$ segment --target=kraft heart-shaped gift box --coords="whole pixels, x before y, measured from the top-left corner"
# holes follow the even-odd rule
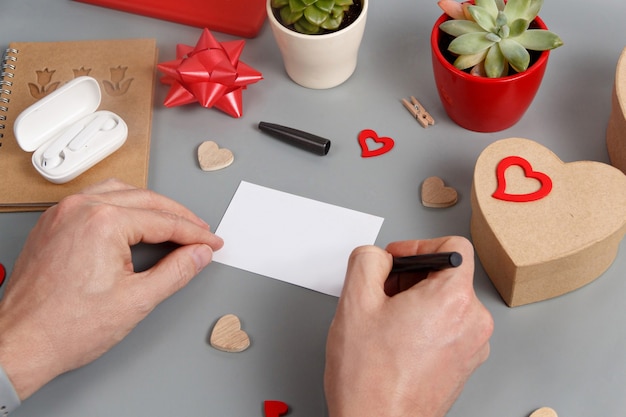
[[[471,235],[479,258],[486,272],[507,305],[514,307],[555,297],[577,289],[595,280],[611,265],[616,256],[619,244],[626,232],[626,176],[617,168],[600,162],[584,161],[565,163],[547,148],[531,140],[519,138],[510,138],[494,142],[481,153],[475,167],[471,197]]]
[[[618,61],[612,95],[612,108],[608,123],[606,134],[606,138],[607,148],[612,165],[626,173],[626,47],[622,52]]]

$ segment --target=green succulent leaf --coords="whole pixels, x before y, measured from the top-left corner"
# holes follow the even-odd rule
[[[487,39],[485,31],[478,33],[470,33],[462,35],[452,40],[448,48],[450,52],[460,55],[467,55],[476,54],[485,50],[492,46],[494,42]]]
[[[505,58],[500,49],[499,45],[495,45],[489,49],[486,55],[484,64],[485,72],[489,78],[495,78],[503,76],[507,71],[507,62]]]
[[[271,7],[274,8],[281,8],[288,5],[289,4],[289,0],[271,0]]]
[[[524,18],[529,21],[533,20],[538,16],[541,9],[543,5],[543,0],[531,0],[529,5],[525,12],[525,14]]]
[[[330,13],[324,11],[320,9],[315,5],[309,5],[304,11],[304,16],[307,21],[313,25],[318,26],[322,25],[326,19],[328,19]]]
[[[442,31],[452,36],[457,37],[464,34],[478,32],[485,32],[477,23],[467,20],[456,20],[452,19],[442,23],[439,27]]]
[[[508,21],[509,21],[505,13],[501,11],[499,11],[496,18],[496,27],[498,27],[499,28],[504,26],[507,25]]]
[[[345,11],[350,6],[354,4],[353,1],[354,0],[337,0],[335,1],[336,5],[341,6]]]
[[[307,5],[303,0],[289,0],[289,8],[291,12],[292,13],[299,12],[303,12]]]
[[[501,38],[508,38],[510,35],[510,27],[506,24],[502,26],[498,32],[498,36]]]
[[[496,16],[491,15],[488,10],[482,7],[478,6],[469,6],[468,10],[475,22],[485,30],[485,31],[492,32],[496,30]]]
[[[563,45],[563,42],[559,36],[552,32],[547,30],[531,29],[516,37],[515,40],[525,48],[538,51],[551,50]]]
[[[335,5],[330,15],[330,18],[333,19],[339,20],[339,25],[343,19],[344,15],[344,10],[341,6]]]
[[[504,58],[508,61],[512,68],[518,72],[522,72],[526,70],[530,62],[530,55],[524,46],[512,39],[504,39],[499,44],[499,48]]]
[[[502,39],[503,38],[493,33],[489,32],[490,33],[486,33],[485,38],[490,41],[496,43],[496,42],[500,42]]]
[[[315,7],[319,8],[319,9],[328,14],[332,11],[335,4],[335,0],[319,0],[315,3]]]
[[[308,21],[305,19],[301,19],[296,22],[295,21],[294,27],[297,31],[306,34],[316,34],[321,32],[321,28],[318,26],[312,24]]]
[[[520,35],[526,31],[528,28],[530,23],[531,22],[524,19],[515,19],[509,26],[510,32],[508,37],[514,38]]]
[[[509,0],[506,4],[504,9],[504,13],[506,14],[510,21],[514,21],[521,18],[525,18],[529,7],[532,0]]]
[[[282,22],[286,25],[291,25],[297,22],[303,16],[303,12],[302,11],[296,12],[292,12],[288,6],[286,6],[281,9],[280,10],[280,17]]]
[[[323,29],[330,30],[335,30],[339,28],[343,19],[343,8],[339,6],[335,6],[334,10],[335,9],[339,10],[335,13],[335,11],[330,15],[328,19],[323,22],[321,26]]]
[[[474,66],[484,61],[487,53],[487,49],[481,52],[476,54],[461,55],[455,60],[454,65],[457,69],[463,70]]]
[[[303,3],[307,6],[309,6],[316,3],[319,0],[302,0]]]
[[[484,9],[495,19],[497,17],[498,13],[498,6],[495,0],[476,0],[475,5]]]

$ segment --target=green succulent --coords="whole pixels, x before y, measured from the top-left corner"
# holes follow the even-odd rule
[[[271,5],[273,9],[278,9],[280,19],[285,26],[293,26],[296,31],[306,34],[318,34],[324,31],[334,31],[340,27],[345,13],[353,3],[353,0],[271,0]]]
[[[503,76],[508,74],[509,66],[519,73],[527,69],[530,63],[530,55],[528,50],[541,51],[553,49],[562,45],[563,41],[554,33],[548,30],[538,29],[529,29],[530,24],[537,16],[543,4],[543,0],[509,0],[505,4],[504,0],[476,0],[474,5],[468,7],[472,20],[455,19],[446,21],[440,25],[440,29],[454,37],[448,48],[449,51],[458,56],[454,62],[455,67],[463,70],[480,64],[484,65],[484,73],[489,77],[494,78]]]

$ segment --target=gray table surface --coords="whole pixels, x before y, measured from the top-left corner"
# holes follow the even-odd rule
[[[508,137],[529,137],[551,148],[563,161],[592,160],[608,162],[605,133],[617,60],[626,42],[624,23],[626,4],[623,0],[607,0],[600,3],[546,0],[541,16],[566,44],[552,53],[542,87],[529,111],[514,128],[491,134],[469,132],[455,125],[445,114],[437,96],[430,62],[429,33],[440,12],[435,1],[388,0],[372,2],[356,72],[346,84],[320,92],[299,87],[288,79],[267,23],[257,38],[248,40],[241,59],[263,73],[265,79],[244,91],[244,117],[237,119],[196,105],[167,109],[161,104],[168,88],[158,84],[155,102],[149,187],[187,205],[214,226],[218,224],[240,180],[244,180],[386,218],[376,244],[383,246],[391,241],[454,234],[469,236],[470,192],[474,164],[481,151],[495,140]],[[127,339],[90,365],[59,377],[25,402],[14,416],[215,416],[262,417],[262,401],[273,398],[288,403],[293,417],[317,417],[327,415],[322,386],[326,333],[338,299],[219,264],[212,264],[184,289],[159,306]],[[505,306],[479,264],[475,275],[475,290],[496,319],[490,359],[470,380],[448,416],[525,417],[540,406],[551,406],[563,417],[622,416],[626,409],[626,333],[624,329],[626,282],[626,249],[622,247],[614,264],[599,280],[577,291],[552,300],[512,309]],[[201,29],[64,0],[3,0],[0,5],[0,42],[58,40],[143,37],[157,37],[161,61],[173,59],[176,43],[195,44]],[[323,158],[282,144],[258,132],[255,125],[262,120],[294,126],[334,139],[330,153]],[[226,312],[239,315],[253,345],[241,354],[218,352],[206,340],[215,321]],[[9,270],[39,213],[0,214],[0,260]],[[442,210],[423,208],[418,197],[422,180],[436,174],[460,192],[458,205]],[[198,144],[211,139],[235,152],[235,163],[227,169],[209,174],[199,169],[195,155]],[[382,157],[362,159],[356,138],[359,131],[368,128],[395,139],[397,148]],[[402,106],[399,99],[415,94],[437,121],[436,126],[423,130]],[[137,251],[138,262],[148,265],[160,251],[145,247]],[[219,41],[237,38],[214,32]]]

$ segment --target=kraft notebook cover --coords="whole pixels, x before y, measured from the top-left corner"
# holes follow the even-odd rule
[[[77,192],[89,185],[114,176],[134,186],[145,188],[147,184],[150,144],[150,138],[158,52],[155,39],[122,39],[54,42],[11,42],[4,56],[5,63],[0,80],[0,163],[0,212],[42,210],[66,196]],[[14,137],[13,128],[15,120],[23,110],[69,81],[85,74],[98,80],[102,95],[99,110],[109,110],[119,115],[128,124],[128,137],[122,147],[75,179],[65,184],[54,184],[42,177],[31,164],[32,153],[22,150]]]
[[[77,1],[161,19],[245,37],[252,38],[256,36],[264,23],[266,16],[265,4],[267,0],[75,0]]]

